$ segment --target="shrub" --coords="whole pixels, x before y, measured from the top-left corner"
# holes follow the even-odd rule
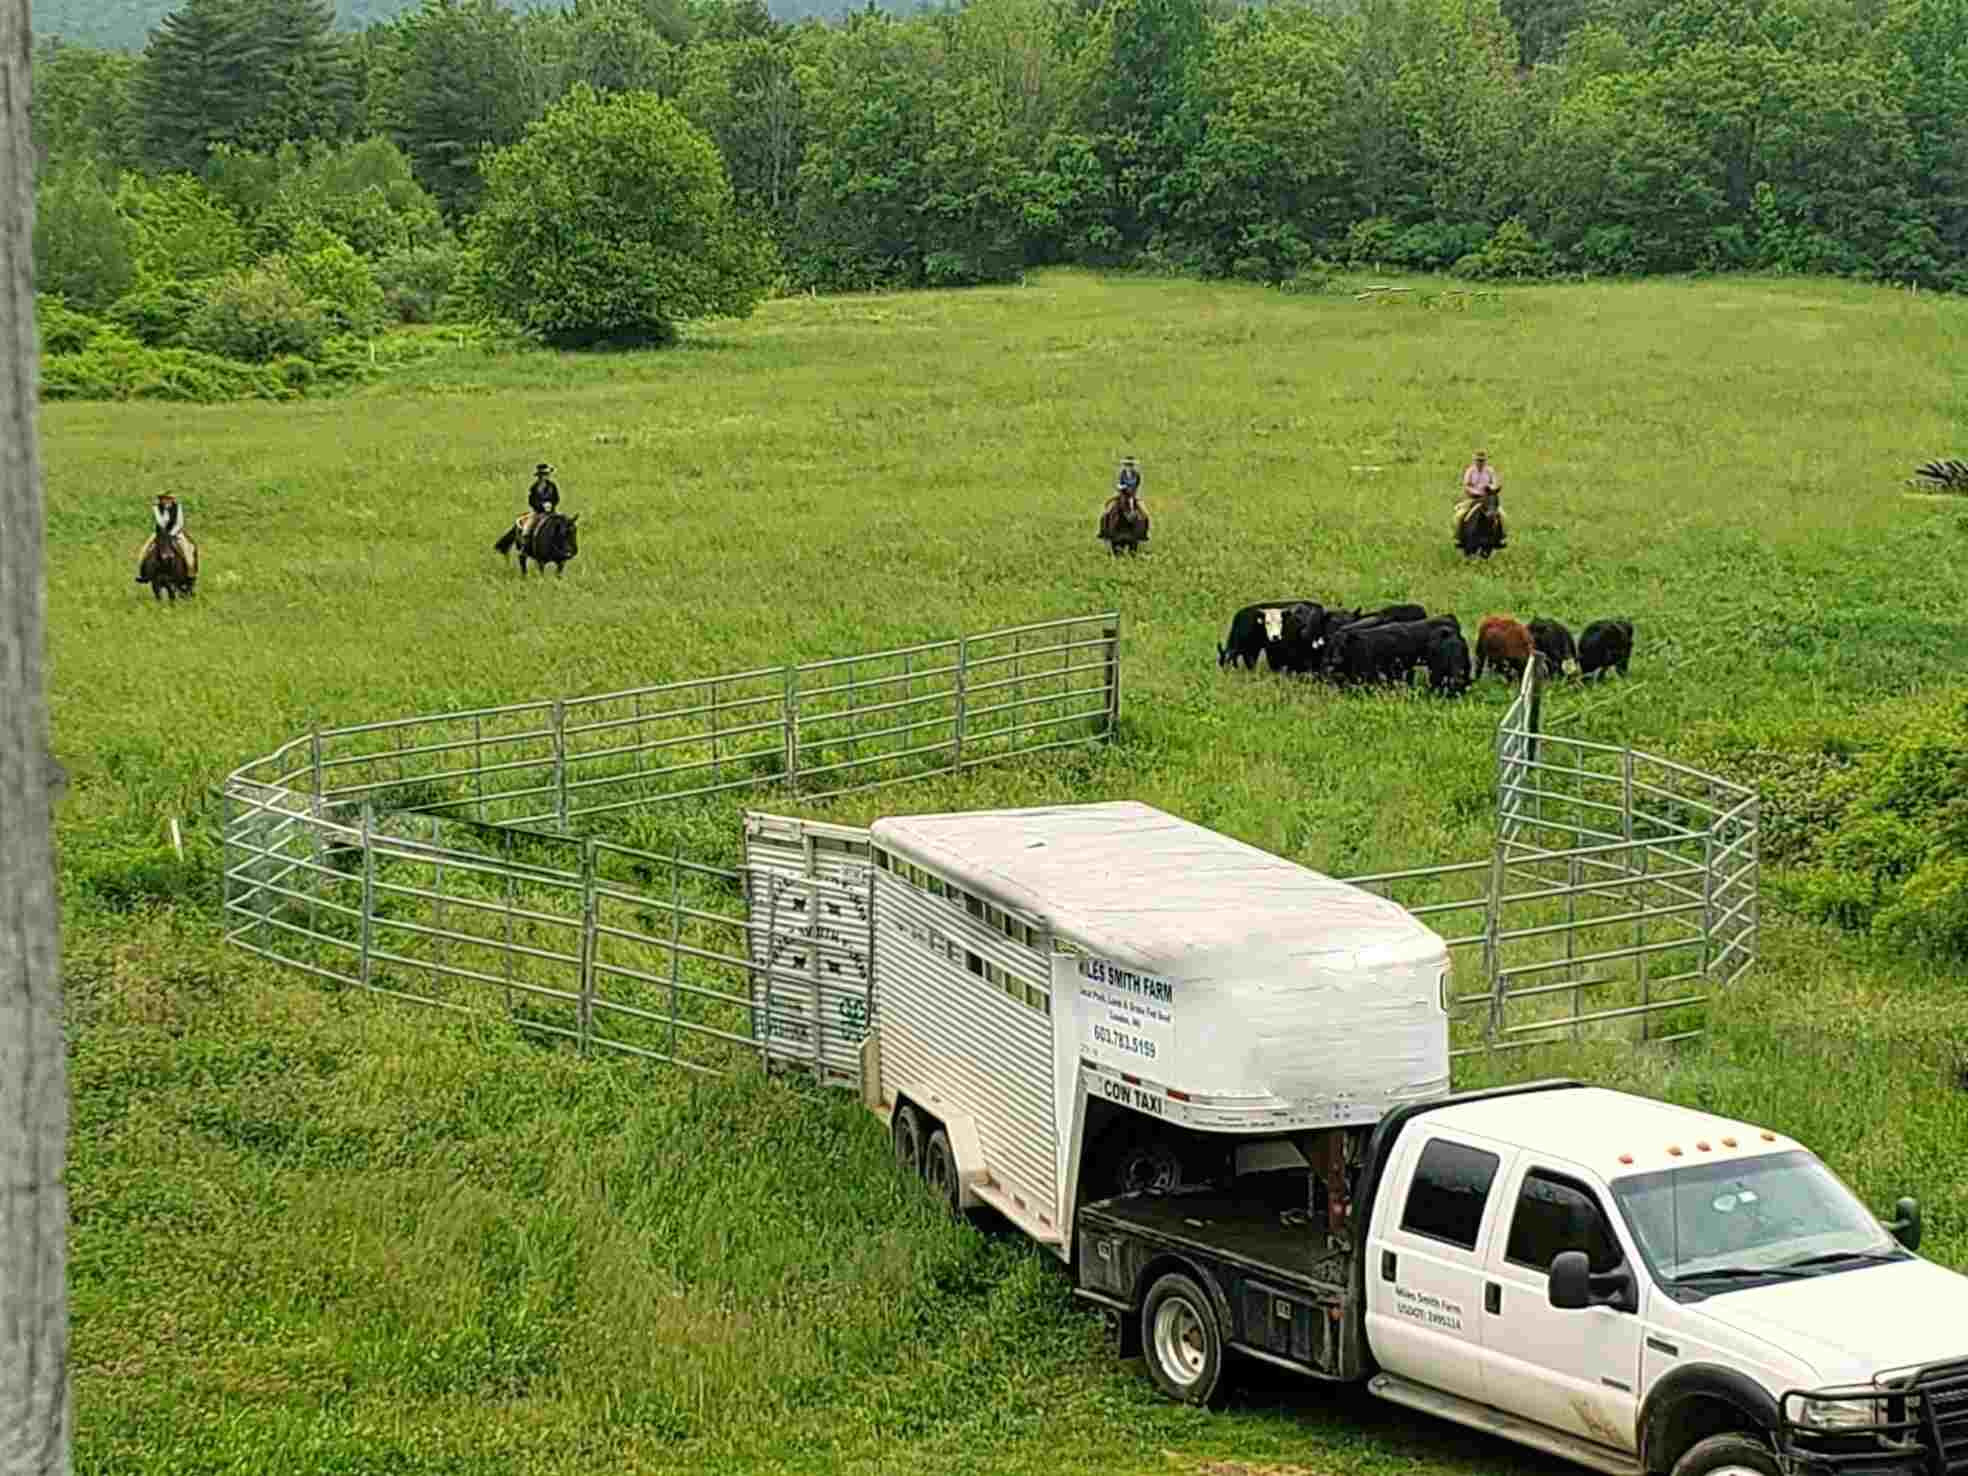
[[[425,324],[439,321],[455,306],[450,297],[460,269],[461,253],[453,242],[432,246],[412,246],[391,253],[376,264],[376,278],[383,296],[385,313],[399,323]]]
[[[82,353],[50,355],[43,362],[41,374],[42,397],[48,400],[165,400],[212,403],[249,398],[289,398],[292,392],[270,369],[184,349],[152,349],[114,330],[107,330]]]
[[[1455,276],[1477,280],[1519,280],[1539,278],[1550,274],[1553,254],[1515,218],[1504,222],[1480,250],[1464,255],[1456,261],[1452,270]]]
[[[193,347],[226,358],[262,363],[284,356],[318,357],[331,327],[321,306],[313,302],[292,275],[284,257],[267,258],[252,270],[230,272],[213,287],[192,321],[188,337]]]
[[[183,347],[191,323],[204,299],[198,288],[174,279],[153,282],[118,300],[108,311],[109,320],[142,342],[153,347]]]
[[[36,317],[40,349],[43,354],[80,352],[103,327],[97,319],[69,308],[59,296],[36,295]]]
[[[381,327],[384,314],[383,292],[369,266],[347,243],[318,224],[311,224],[296,232],[293,253],[286,258],[289,274],[306,298],[321,309],[332,330],[366,335]]]

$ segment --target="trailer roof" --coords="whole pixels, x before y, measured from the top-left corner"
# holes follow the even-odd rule
[[[1251,950],[1313,956],[1373,951],[1379,957],[1447,953],[1441,937],[1395,903],[1146,804],[1131,801],[883,818],[870,827],[875,842],[934,869],[947,880],[1003,905],[1048,918],[1057,936],[1107,958],[1149,972],[1181,972],[1221,954]]]

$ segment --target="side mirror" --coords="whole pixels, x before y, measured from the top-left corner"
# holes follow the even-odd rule
[[[1588,1256],[1583,1251],[1566,1251],[1558,1254],[1551,1263],[1548,1274],[1548,1291],[1550,1306],[1560,1310],[1583,1310],[1590,1305]]]
[[[1922,1222],[1918,1201],[1911,1197],[1902,1197],[1895,1204],[1895,1219],[1885,1226],[1905,1249],[1917,1252],[1922,1236]]]

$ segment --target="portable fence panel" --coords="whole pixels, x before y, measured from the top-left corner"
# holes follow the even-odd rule
[[[725,1074],[757,1058],[750,1016],[750,980],[753,970],[746,948],[746,925],[739,873],[697,863],[676,854],[666,856],[602,842],[590,842],[594,862],[594,936],[589,1045],[676,1064],[704,1074]]]
[[[612,817],[696,796],[769,788],[813,799],[1114,737],[1121,701],[1118,617],[1103,613],[873,653],[602,694],[314,731],[235,771],[223,789],[224,907],[229,942],[321,977],[441,1008],[498,1012],[529,1031],[709,1072],[796,1065],[844,1087],[859,1083],[859,1051],[871,1022],[872,875],[865,829],[747,811],[744,866],[735,872],[582,834]],[[1700,1029],[1703,1005],[1757,957],[1760,812],[1753,791],[1669,760],[1543,730],[1544,682],[1533,665],[1496,731],[1496,836],[1488,858],[1352,878],[1434,926],[1450,947],[1452,1055],[1561,1041],[1682,1038]]]

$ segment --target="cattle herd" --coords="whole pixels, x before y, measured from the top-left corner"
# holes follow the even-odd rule
[[[1510,679],[1520,677],[1529,661],[1537,659],[1547,675],[1574,674],[1586,679],[1612,671],[1627,675],[1634,629],[1627,619],[1597,620],[1586,626],[1575,644],[1568,627],[1556,620],[1534,619],[1526,625],[1507,615],[1488,615],[1477,630],[1472,668],[1471,653],[1455,614],[1428,615],[1421,605],[1397,604],[1370,611],[1327,606],[1315,600],[1282,600],[1244,606],[1232,619],[1227,643],[1218,646],[1219,668],[1238,662],[1254,670],[1261,655],[1273,671],[1312,676],[1345,685],[1397,681],[1411,686],[1416,669],[1426,670],[1431,690],[1444,694],[1461,693],[1491,667]]]

